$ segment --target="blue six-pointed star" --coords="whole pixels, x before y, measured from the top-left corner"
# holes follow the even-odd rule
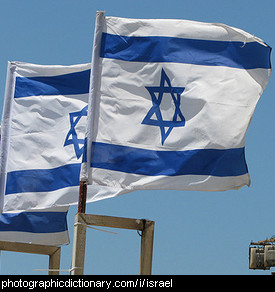
[[[79,159],[83,153],[84,143],[84,139],[79,139],[77,135],[76,128],[77,125],[80,120],[83,116],[87,116],[87,113],[88,105],[81,110],[76,112],[73,112],[69,114],[70,118],[70,125],[71,127],[67,135],[65,140],[64,147],[68,145],[69,145],[73,144],[76,156]]]
[[[153,104],[141,124],[143,124],[160,127],[161,135],[161,140],[162,146],[171,132],[174,127],[180,127],[185,126],[185,119],[180,109],[181,95],[185,89],[185,87],[172,87],[170,80],[163,68],[161,74],[160,86],[147,86],[146,88],[150,94]],[[173,115],[172,120],[164,120],[161,111],[160,106],[163,100],[164,93],[170,94],[175,106],[175,111]],[[152,117],[155,115],[156,119]]]

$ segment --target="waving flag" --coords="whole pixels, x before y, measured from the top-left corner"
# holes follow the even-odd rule
[[[90,64],[84,64],[68,66],[57,66],[39,65],[17,62],[11,62],[8,66],[5,100],[2,120],[0,158],[0,195],[2,211],[0,218],[0,240],[38,243],[55,245],[69,242],[66,218],[68,206],[78,202],[79,178],[85,136],[90,75]],[[88,202],[116,195],[119,190],[90,186],[86,197]]]
[[[224,25],[181,20],[152,20],[105,17],[103,13],[97,13],[97,19],[92,66],[91,93],[88,116],[87,155],[83,165],[82,177],[88,176],[89,183],[129,189],[165,189],[188,190],[219,191],[238,188],[251,183],[245,158],[245,135],[257,102],[268,82],[271,72],[270,56],[271,48],[261,40],[239,29]]]
[[[9,212],[0,214],[0,241],[6,241],[26,243],[48,245],[56,246],[69,243],[69,239],[67,223],[67,218],[68,206],[63,206],[65,207],[54,208],[46,210],[33,210],[21,212]],[[1,145],[1,124],[0,126],[0,147]]]
[[[79,177],[80,162],[76,156],[75,147],[78,152],[81,145],[81,137],[77,136],[72,132],[73,124],[77,120],[72,115],[80,111],[87,106],[87,98],[90,70],[89,64],[70,66],[45,66],[16,62],[9,63],[4,110],[2,124],[1,165],[1,177],[3,181],[1,185],[1,197],[4,198],[3,211],[13,211],[28,210],[34,208],[49,208],[54,206],[67,205],[71,202],[77,200]],[[77,127],[83,132],[83,126],[79,122]],[[75,141],[76,146],[68,143]]]
[[[68,207],[58,207],[60,208],[55,208],[39,210],[32,210],[21,212],[7,212],[0,214],[0,241],[8,241],[26,243],[48,245],[57,246],[69,243],[70,242],[69,238],[67,222],[67,215]]]

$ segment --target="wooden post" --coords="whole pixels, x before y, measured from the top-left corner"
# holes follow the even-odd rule
[[[49,255],[49,270],[48,274],[51,275],[59,275],[60,264],[61,248],[58,248],[56,251]]]
[[[153,246],[154,232],[154,221],[152,221],[144,220],[144,229],[142,230],[141,241],[140,263],[140,269],[139,274],[142,275],[151,275],[152,269]]]
[[[60,259],[61,249],[60,247],[35,244],[12,242],[0,241],[0,250],[29,253],[47,255],[49,256],[49,270],[48,274],[51,275],[59,275],[60,263]]]
[[[71,275],[83,275],[84,273],[85,248],[86,242],[86,225],[82,219],[81,215],[86,215],[81,213],[77,213],[75,216],[74,232],[73,243],[73,251],[72,260]]]
[[[85,222],[80,215],[85,213],[86,208],[87,186],[87,182],[81,181],[80,180],[79,195],[78,208],[78,212],[75,216],[74,231],[73,243],[72,260],[71,275],[83,275],[84,271],[85,252],[86,238],[86,226]]]
[[[154,221],[147,220],[143,219],[134,219],[128,218],[107,216],[88,214],[80,213],[75,214],[75,227],[74,232],[73,253],[71,275],[79,275],[83,274],[84,270],[85,247],[86,235],[86,227],[89,225],[107,227],[128,229],[137,230],[142,232],[141,237],[140,269],[139,270],[140,275],[150,275],[152,270],[153,243],[154,231]]]

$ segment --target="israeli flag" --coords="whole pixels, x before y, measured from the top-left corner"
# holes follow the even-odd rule
[[[68,232],[67,219],[68,205],[63,207],[39,210],[27,210],[23,212],[9,212],[0,214],[0,241],[11,242],[15,242],[46,245],[57,246],[70,243]],[[0,126],[0,147],[1,145],[1,124]]]
[[[85,121],[80,121],[87,111],[87,99],[89,88],[90,64],[69,66],[45,66],[11,61],[8,65],[8,71],[4,109],[2,121],[1,166],[1,198],[3,198],[3,211],[38,209],[48,208],[65,205],[77,200],[80,164],[79,156],[84,143]],[[76,133],[78,127],[80,135]]]
[[[245,157],[245,135],[257,103],[270,78],[271,71],[270,56],[271,48],[258,38],[246,32],[223,24],[205,23],[182,20],[154,20],[105,17],[103,13],[98,12],[93,55],[91,94],[88,114],[87,155],[83,168],[83,177],[88,176],[89,183],[124,188],[129,190],[142,189],[162,189],[220,191],[239,188],[251,184]]]
[[[0,170],[0,196],[2,213],[0,217],[0,240],[37,243],[55,245],[69,242],[66,218],[69,205],[78,204],[79,182],[79,176],[83,151],[86,126],[88,97],[90,77],[90,63],[67,66],[60,66],[40,65],[18,62],[9,62],[8,67],[5,97],[1,127]],[[88,188],[87,202],[99,200],[103,196],[104,198],[116,195],[118,190],[92,186]]]
[[[58,246],[70,243],[69,235],[68,233],[67,218],[68,206],[66,207],[61,207],[39,210],[28,210],[21,212],[16,211],[14,212],[5,212],[0,215],[0,241],[18,242],[23,243],[47,245],[54,246]]]

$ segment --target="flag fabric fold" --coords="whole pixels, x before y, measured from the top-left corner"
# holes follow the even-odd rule
[[[90,184],[122,188],[129,190],[142,189],[162,189],[220,191],[239,188],[251,184],[245,157],[245,135],[259,99],[268,83],[271,73],[270,54],[271,48],[258,38],[242,30],[225,25],[182,20],[156,19],[132,19],[112,17],[106,17],[100,11],[97,15],[91,76],[91,88],[88,113],[87,154],[82,165],[81,178],[88,178]]]
[[[49,65],[40,65],[18,62],[10,62],[8,68],[5,102],[2,120],[2,139],[0,155],[1,177],[1,195],[3,211],[19,211],[66,206],[78,203],[79,178],[82,156],[84,149],[90,76],[90,63],[69,66]],[[117,194],[120,190],[98,187],[89,187],[87,201],[92,201]]]
[[[0,241],[7,241],[24,243],[57,246],[67,244],[70,242],[69,238],[67,222],[67,217],[68,207],[61,207],[59,208],[55,208],[39,210],[34,210],[19,212],[8,212],[0,214]]]
[[[66,218],[69,205],[78,204],[79,178],[82,156],[84,149],[90,76],[90,63],[66,66],[52,65],[40,65],[18,62],[9,62],[8,66],[5,96],[1,127],[0,170],[0,194],[2,214],[0,216],[0,240],[37,243],[52,245],[61,245],[69,242]],[[94,201],[117,195],[121,190],[94,186],[89,186],[87,194],[87,202]]]
[[[1,198],[4,198],[3,205],[3,211],[15,211],[34,209],[49,208],[62,205],[67,205],[73,201],[77,201],[77,192],[79,181],[80,162],[75,155],[75,147],[83,148],[84,140],[85,122],[81,120],[81,113],[75,118],[71,116],[74,112],[78,112],[87,106],[87,97],[89,85],[90,64],[67,66],[45,66],[16,62],[10,62],[8,68],[7,84],[2,124],[1,165],[1,177],[3,181],[1,185]],[[75,79],[82,79],[81,87]],[[79,136],[76,132],[78,126]]]
[[[21,212],[9,212],[0,214],[0,241],[16,242],[32,244],[36,244],[56,246],[67,244],[70,242],[69,238],[67,222],[67,215],[69,206],[56,208],[39,210],[32,210]],[[1,145],[1,124],[0,126],[0,147]]]

